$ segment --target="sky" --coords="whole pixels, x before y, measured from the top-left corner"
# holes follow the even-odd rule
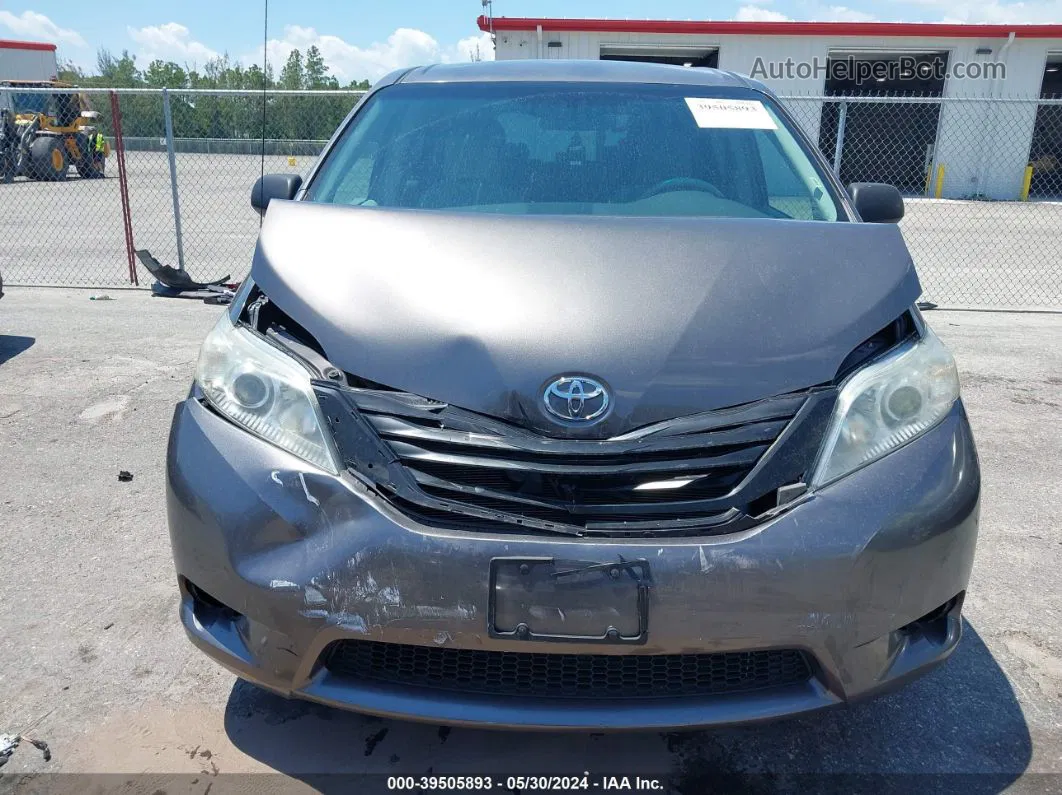
[[[155,58],[198,67],[221,53],[245,64],[262,63],[263,0],[184,0],[178,3],[149,0],[35,0],[23,3],[0,0],[0,37],[56,42],[59,58],[93,72],[98,48],[133,53],[142,68]],[[332,71],[342,83],[364,79],[374,80],[396,67],[440,61],[468,61],[476,51],[483,59],[493,56],[489,39],[475,25],[482,8],[479,0],[406,0],[402,3],[359,0],[269,0],[268,59],[278,69],[294,47],[304,51],[316,43]],[[1062,23],[1062,0],[718,0],[714,2],[622,0],[494,0],[494,16],[776,20],[911,21],[986,23]]]

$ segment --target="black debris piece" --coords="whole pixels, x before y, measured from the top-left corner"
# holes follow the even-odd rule
[[[200,299],[210,303],[223,305],[231,302],[238,284],[229,282],[230,275],[208,282],[197,282],[190,277],[187,272],[162,264],[147,250],[137,250],[136,254],[141,263],[157,279],[150,288],[155,296]]]
[[[133,475],[130,471],[122,470],[118,474],[118,478],[119,482],[131,482],[133,479]]]
[[[179,292],[203,290],[224,285],[230,278],[229,274],[215,281],[203,283],[195,281],[185,272],[160,263],[148,250],[137,250],[136,255],[140,261],[157,280],[160,284]]]
[[[375,750],[377,745],[385,738],[389,730],[384,728],[365,739],[365,744],[364,755],[367,757],[372,755]]]
[[[48,743],[42,740],[25,737],[25,739],[35,747],[42,752],[44,761],[47,762],[51,761],[52,757]]]

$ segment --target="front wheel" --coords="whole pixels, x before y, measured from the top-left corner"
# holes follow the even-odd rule
[[[48,181],[60,181],[66,179],[69,165],[66,151],[59,138],[51,137],[38,137],[30,145],[30,161],[33,177],[39,180]]]

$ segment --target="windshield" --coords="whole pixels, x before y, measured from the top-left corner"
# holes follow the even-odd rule
[[[49,95],[44,93],[15,93],[13,100],[13,104],[16,113],[23,114],[37,113],[46,114],[49,112]]]
[[[821,172],[768,98],[750,90],[725,90],[694,86],[507,82],[399,85],[385,88],[370,98],[338,140],[306,193],[307,200],[370,207],[434,209],[519,214],[756,217],[833,221],[842,216]]]

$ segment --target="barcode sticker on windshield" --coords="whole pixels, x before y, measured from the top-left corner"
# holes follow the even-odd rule
[[[777,125],[761,101],[755,100],[741,100],[706,98],[684,98],[699,128],[757,129],[776,130]]]

